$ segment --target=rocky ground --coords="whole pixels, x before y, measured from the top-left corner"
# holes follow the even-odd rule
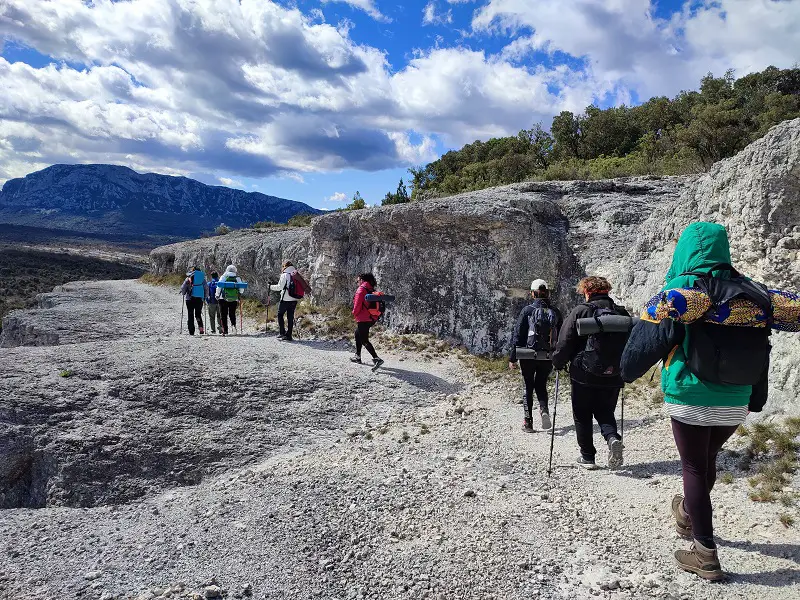
[[[553,476],[547,478],[548,434],[522,432],[516,379],[479,383],[464,362],[449,355],[426,360],[406,352],[383,353],[387,365],[377,373],[349,362],[350,349],[341,344],[308,340],[287,345],[247,327],[243,336],[193,338],[179,332],[180,301],[175,291],[126,281],[70,286],[46,299],[47,308],[15,316],[16,342],[46,343],[45,329],[56,328],[60,345],[0,349],[0,446],[7,453],[0,470],[4,510],[0,511],[0,599],[201,597],[308,598],[759,598],[763,600],[800,597],[800,536],[777,521],[778,506],[750,502],[745,477],[714,490],[721,560],[731,574],[727,583],[713,585],[673,569],[671,551],[686,544],[672,532],[668,500],[680,489],[679,466],[667,423],[642,385],[626,401],[626,467],[619,471],[586,471],[572,466],[577,451],[564,387],[557,414]]]

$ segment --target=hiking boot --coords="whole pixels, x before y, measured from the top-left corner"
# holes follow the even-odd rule
[[[281,333],[280,333],[274,337],[276,337],[276,339],[281,340],[285,338],[286,336],[285,334]]]
[[[199,334],[204,336],[205,332],[204,328],[200,328],[199,330]]]
[[[286,341],[290,342],[294,340],[295,339],[291,336],[288,336],[288,335],[283,338],[282,337],[282,341]]]
[[[609,451],[608,466],[611,469],[617,469],[623,465],[623,444],[621,439],[615,438],[610,438],[608,442]]]
[[[672,500],[671,506],[671,510],[676,522],[675,528],[677,533],[682,537],[688,539],[692,539],[692,531],[691,522],[688,513],[686,513],[683,503],[684,497],[680,494],[676,494]]]
[[[674,555],[677,566],[682,570],[696,574],[702,578],[712,581],[718,581],[725,578],[725,574],[722,570],[718,558],[717,550],[708,548],[696,540],[694,540],[690,550],[677,550]]]
[[[351,357],[350,356],[350,361],[354,363],[361,364],[362,362],[361,358],[359,355],[355,355]]]
[[[540,415],[541,419],[541,426],[543,430],[549,430],[552,428],[552,424],[550,416],[548,412],[541,411]]]
[[[523,430],[528,433],[533,433],[534,431],[532,423],[532,418],[530,417],[524,417],[523,422]]]
[[[377,358],[373,358],[373,364],[372,371],[374,372],[384,364],[384,360],[376,357]]]
[[[593,470],[598,469],[594,459],[587,459],[583,456],[579,456],[577,460],[577,464],[589,470]]]

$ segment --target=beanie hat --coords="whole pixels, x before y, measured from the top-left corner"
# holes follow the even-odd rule
[[[237,270],[235,266],[233,265],[229,265],[226,270],[230,273],[234,275],[237,275]]]
[[[548,289],[548,287],[546,283],[543,279],[535,279],[531,284],[531,291],[538,291],[542,289]]]

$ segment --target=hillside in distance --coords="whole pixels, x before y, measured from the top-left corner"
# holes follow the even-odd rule
[[[161,175],[152,173],[142,174],[122,166],[92,164],[88,165],[54,165],[24,177],[7,181],[0,192],[0,223],[95,233],[155,236],[182,239],[193,238],[212,230],[222,222],[232,228],[247,227],[259,221],[285,222],[291,217],[301,213],[318,214],[322,212],[303,203],[255,192],[250,192],[219,186],[210,186],[189,178]]]

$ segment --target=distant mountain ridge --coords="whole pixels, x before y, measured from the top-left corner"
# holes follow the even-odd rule
[[[303,213],[318,214],[322,212],[303,203],[268,195],[219,186],[210,186],[189,178],[162,175],[151,173],[141,174],[127,167],[101,164],[79,165],[65,165],[59,164],[6,182],[0,192],[0,223],[64,229],[91,232],[166,236],[183,239],[196,237],[222,223],[235,228],[248,226],[259,221],[285,222],[294,215]]]

